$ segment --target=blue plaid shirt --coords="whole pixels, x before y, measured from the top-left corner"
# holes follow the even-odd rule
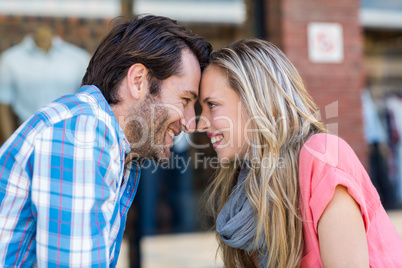
[[[6,142],[0,149],[0,267],[116,267],[126,221],[128,210],[133,200],[139,183],[140,169],[135,163],[128,164],[125,172],[125,156],[130,150],[130,146],[119,125],[111,109],[98,88],[91,86],[83,86],[77,94],[62,97],[41,109],[20,127]]]

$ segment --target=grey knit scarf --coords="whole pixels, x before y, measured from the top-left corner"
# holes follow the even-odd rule
[[[256,248],[253,242],[256,232],[256,222],[254,216],[253,210],[244,190],[244,182],[250,171],[249,163],[243,163],[242,168],[239,174],[237,183],[233,189],[229,199],[220,212],[217,218],[216,229],[223,241],[230,247],[242,249],[248,251],[254,251],[258,250],[259,256],[260,267],[265,268],[268,260],[268,250],[260,250],[265,247],[263,237],[261,237],[258,243],[258,248]]]

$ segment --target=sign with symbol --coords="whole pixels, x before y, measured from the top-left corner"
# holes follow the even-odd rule
[[[309,23],[308,28],[308,46],[309,58],[312,62],[323,63],[338,63],[343,61],[343,36],[342,26],[338,23]]]

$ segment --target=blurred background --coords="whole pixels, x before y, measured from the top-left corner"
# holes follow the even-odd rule
[[[206,39],[217,49],[236,40],[253,37],[264,38],[281,48],[301,73],[307,88],[319,106],[321,117],[331,131],[346,140],[352,147],[367,170],[400,234],[402,233],[402,0],[200,0],[0,0],[0,144],[32,113],[46,103],[62,95],[77,91],[90,57],[103,37],[112,27],[118,16],[130,17],[145,13],[171,17]],[[119,267],[222,267],[219,256],[215,256],[216,245],[211,230],[212,224],[204,209],[203,191],[213,175],[214,165],[204,159],[213,159],[214,153],[205,134],[195,133],[182,139],[174,146],[171,162],[163,167],[156,167],[151,161],[146,167],[132,208],[129,215]],[[66,91],[55,92],[53,84]],[[202,145],[196,148],[192,144]]]

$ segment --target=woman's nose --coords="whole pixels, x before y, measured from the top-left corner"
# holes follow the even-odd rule
[[[207,132],[210,127],[210,122],[207,117],[206,117],[202,114],[201,114],[198,119],[197,127],[197,131],[202,132]]]

